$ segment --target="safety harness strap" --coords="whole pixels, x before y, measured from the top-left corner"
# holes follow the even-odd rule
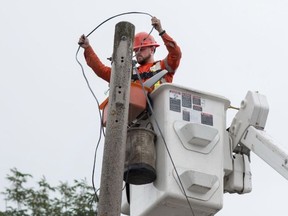
[[[142,79],[148,79],[152,77],[156,74],[160,72],[161,71],[163,70],[161,69],[153,72],[143,72],[140,74],[139,74],[141,78]],[[133,74],[131,77],[132,80],[135,81],[139,79],[137,74]]]

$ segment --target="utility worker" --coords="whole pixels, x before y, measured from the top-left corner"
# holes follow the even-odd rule
[[[169,72],[160,80],[160,83],[167,82],[171,83],[174,75],[179,65],[181,57],[181,52],[180,48],[176,43],[166,32],[162,27],[160,20],[155,17],[151,18],[152,25],[158,32],[162,39],[168,51],[168,55],[163,60],[157,61],[154,60],[154,55],[156,48],[160,46],[155,40],[152,35],[144,32],[141,32],[135,35],[134,42],[133,50],[135,54],[138,65],[137,69],[143,82],[151,77],[161,70],[165,69]],[[82,35],[79,40],[78,44],[84,49],[84,56],[88,65],[90,66],[97,75],[108,82],[110,81],[111,73],[111,67],[105,66],[98,57],[90,45],[88,38],[84,35]],[[136,75],[134,70],[134,74],[132,76],[132,81],[139,82],[137,74]]]
[[[169,71],[161,79],[159,84],[165,82],[171,83],[174,75],[180,63],[181,56],[181,52],[180,48],[174,40],[162,28],[160,20],[152,16],[151,21],[152,26],[157,30],[165,45],[168,51],[168,55],[163,59],[159,61],[154,61],[154,55],[156,48],[160,46],[151,35],[144,32],[141,32],[135,35],[134,40],[133,50],[135,53],[136,59],[139,66],[136,68],[133,67],[132,82],[139,82],[137,72],[137,70],[143,82],[152,77],[157,73],[163,70]],[[125,164],[124,179],[126,183],[126,190],[129,190],[129,183],[138,184],[144,184],[153,182],[156,177],[156,171],[154,167],[154,161],[150,161],[150,163],[143,162],[139,156],[147,153],[149,159],[150,157],[155,158],[155,151],[152,144],[152,148],[143,152],[142,149],[147,149],[146,145],[142,147],[143,143],[141,142],[133,143],[131,142],[127,144]],[[90,66],[97,75],[108,82],[110,82],[111,72],[111,67],[104,65],[93,50],[86,36],[82,35],[79,40],[78,44],[84,49],[84,56],[88,65]],[[150,118],[144,118],[147,114],[144,113],[142,117],[140,118],[130,126],[139,128],[148,127],[150,120]],[[135,165],[135,161],[131,161],[130,162],[131,158],[139,160]],[[158,83],[155,84],[152,88],[156,87]],[[128,156],[135,153],[135,156]],[[142,148],[138,148],[139,145]]]

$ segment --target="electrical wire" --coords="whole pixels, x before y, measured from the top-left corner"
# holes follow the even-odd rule
[[[108,21],[117,17],[125,15],[134,14],[138,14],[147,15],[151,17],[154,17],[150,14],[145,12],[131,11],[133,12],[126,12],[115,15],[107,19],[102,22],[91,31],[86,37],[88,37],[96,30],[102,25]]]
[[[92,173],[92,186],[94,191],[96,203],[99,199],[97,192],[94,181],[95,172],[96,164],[97,153],[98,149],[102,136],[102,130],[104,130],[102,121],[102,117],[101,112],[99,108],[100,105],[98,100],[92,89],[90,84],[87,78],[83,67],[80,61],[78,60],[77,55],[79,51],[80,45],[79,47],[76,54],[76,60],[80,66],[81,68],[82,74],[91,93],[96,102],[98,107],[99,115],[101,121],[100,126],[100,134],[97,143],[96,148],[94,154],[93,164]]]
[[[186,193],[175,164],[172,157],[163,134],[161,130],[158,122],[155,116],[152,106],[144,88],[143,82],[137,69],[136,71],[137,75],[142,87],[144,92],[145,92],[147,103],[151,112],[154,117],[155,122],[158,130],[163,141],[167,152],[178,179],[182,190],[186,199],[190,209],[193,216],[195,216],[193,209]],[[95,100],[97,102],[100,119],[101,119],[100,132],[99,138],[97,143],[94,155],[93,167],[92,174],[92,183],[95,195],[97,202],[99,199],[97,193],[97,191],[94,183],[94,179],[96,162],[97,152],[102,136],[102,129],[104,135],[104,130],[103,125],[99,102],[93,91],[87,78],[83,67],[81,63],[78,59],[78,55],[80,48],[80,44],[76,52],[76,60],[80,66],[82,71],[83,76],[89,89]],[[108,21],[114,18],[125,15],[134,14],[143,14],[152,17],[152,15],[148,13],[144,12],[139,12],[136,11],[132,12],[127,12],[118,14],[111,17],[107,19],[102,22],[97,26],[88,34],[85,36],[88,37],[101,26]],[[153,29],[154,28],[152,28],[148,35],[152,33]],[[144,38],[143,41],[145,40]]]

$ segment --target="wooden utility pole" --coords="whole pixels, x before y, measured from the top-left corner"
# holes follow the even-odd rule
[[[110,87],[108,107],[108,115],[106,125],[106,133],[103,156],[102,167],[100,190],[99,211],[98,215],[103,216],[119,216],[121,213],[121,203],[123,182],[123,178],[125,154],[127,129],[130,92],[130,85],[131,81],[133,45],[135,28],[131,23],[125,22],[120,22],[115,26],[114,47],[112,61],[112,72],[110,82]]]

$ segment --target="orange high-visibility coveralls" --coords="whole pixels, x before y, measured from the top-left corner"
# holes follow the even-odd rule
[[[160,61],[161,69],[165,69],[169,72],[164,76],[165,81],[171,83],[173,79],[173,77],[180,63],[181,55],[182,55],[180,47],[177,44],[166,32],[165,33],[161,35],[161,37],[168,51],[168,55],[163,59]],[[96,74],[97,75],[108,82],[110,82],[111,72],[111,67],[109,67],[103,64],[96,54],[91,46],[90,46],[85,49],[84,54],[87,63],[93,70]],[[150,72],[150,68],[154,66],[155,63],[146,63],[148,64],[141,65],[137,68],[140,74],[144,72]],[[145,79],[142,80],[145,81]],[[140,81],[135,81],[138,82]]]

